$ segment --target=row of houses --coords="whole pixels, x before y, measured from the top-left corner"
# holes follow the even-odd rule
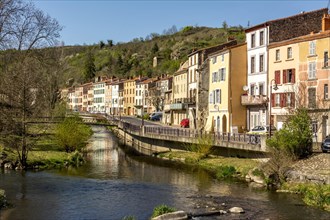
[[[330,16],[327,8],[314,11],[305,12],[285,18],[268,21],[245,30],[246,36],[246,43],[238,44],[234,39],[223,44],[194,51],[188,55],[187,61],[181,64],[180,68],[170,76],[164,76],[152,79],[141,77],[126,79],[106,79],[99,76],[94,82],[62,90],[68,99],[69,109],[80,111],[94,111],[117,115],[135,115],[139,116],[156,111],[163,111],[163,123],[174,125],[179,125],[182,119],[189,118],[191,127],[208,131],[229,132],[244,132],[256,126],[273,124],[280,130],[287,117],[295,109],[301,107],[308,108],[313,120],[313,129],[320,142],[330,131],[330,124],[329,120],[330,102],[328,90],[330,79],[329,53],[330,47]]]

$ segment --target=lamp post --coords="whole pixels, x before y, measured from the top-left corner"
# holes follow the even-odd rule
[[[269,107],[269,137],[271,137],[271,133],[272,129],[271,131],[272,125],[271,113],[272,105],[272,89],[276,90],[274,91],[278,90],[278,87],[276,83],[275,79],[272,79],[270,82],[270,92]],[[273,88],[272,87],[272,82],[275,82],[275,84]],[[275,97],[274,98],[275,100]]]

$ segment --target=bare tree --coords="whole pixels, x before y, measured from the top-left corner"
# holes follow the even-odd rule
[[[3,142],[8,146],[14,147],[18,153],[19,161],[22,167],[26,169],[28,153],[30,145],[27,131],[28,117],[38,116],[48,114],[56,101],[58,90],[58,80],[60,62],[58,54],[55,54],[46,49],[41,50],[39,49],[48,46],[53,46],[57,41],[61,27],[55,19],[53,19],[39,10],[31,3],[27,3],[17,0],[2,0],[0,6],[0,45],[2,50],[7,50],[0,54],[0,76],[2,80],[0,82],[0,130]]]

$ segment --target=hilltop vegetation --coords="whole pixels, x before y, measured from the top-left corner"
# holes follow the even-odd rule
[[[116,76],[122,78],[141,75],[150,77],[162,74],[170,74],[175,72],[179,67],[181,63],[187,60],[187,55],[195,50],[220,44],[227,42],[228,38],[235,39],[239,42],[245,42],[245,35],[243,27],[229,27],[225,26],[221,28],[198,27],[188,26],[178,31],[172,27],[171,31],[161,35],[156,33],[152,33],[145,38],[136,38],[127,43],[118,43],[114,45],[112,39],[107,42],[100,41],[99,45],[83,46],[73,46],[63,47],[63,52],[66,62],[66,66],[64,74],[66,79],[72,78],[77,84],[89,80],[83,76],[86,68],[85,63],[92,59],[95,66],[95,76]],[[153,57],[158,57],[158,66],[153,68]],[[92,57],[87,54],[91,53]]]

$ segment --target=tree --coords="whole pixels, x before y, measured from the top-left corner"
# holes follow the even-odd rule
[[[292,162],[297,159],[306,157],[312,153],[312,138],[311,119],[306,108],[297,108],[293,114],[288,116],[283,128],[275,133],[274,136],[267,140],[267,145],[269,149],[270,156],[270,160],[268,166],[276,181],[284,181],[287,169]]]
[[[7,50],[0,54],[0,137],[5,146],[14,148],[18,155],[18,160],[23,168],[27,168],[27,159],[29,150],[33,143],[30,140],[27,128],[30,117],[39,116],[48,113],[51,109],[53,99],[56,93],[56,88],[46,89],[46,83],[53,79],[45,74],[53,70],[48,66],[53,62],[58,63],[58,60],[54,61],[55,57],[48,53],[49,51],[41,51],[36,49],[47,46],[56,45],[61,27],[57,21],[36,8],[33,4],[17,0],[3,0],[0,4],[0,46],[2,50]]]
[[[156,43],[155,42],[151,50],[152,54],[156,54],[159,50],[158,44]]]
[[[226,21],[223,21],[222,26],[222,27],[225,31],[226,29],[227,31],[228,25]]]
[[[106,44],[102,41],[100,41],[99,44],[100,49],[103,49],[105,45]]]
[[[109,48],[110,46],[110,49],[113,45],[113,40],[107,40]]]
[[[65,120],[56,127],[55,133],[55,137],[59,146],[63,147],[63,149],[67,152],[71,152],[76,150],[80,150],[85,144],[85,143],[89,138],[92,134],[92,131],[90,127],[84,124],[83,123],[81,119],[77,116],[72,117],[65,118]]]
[[[95,59],[93,54],[89,49],[88,52],[86,54],[84,66],[84,74],[85,82],[88,82],[92,80],[95,76],[96,69],[95,64],[94,65]]]

